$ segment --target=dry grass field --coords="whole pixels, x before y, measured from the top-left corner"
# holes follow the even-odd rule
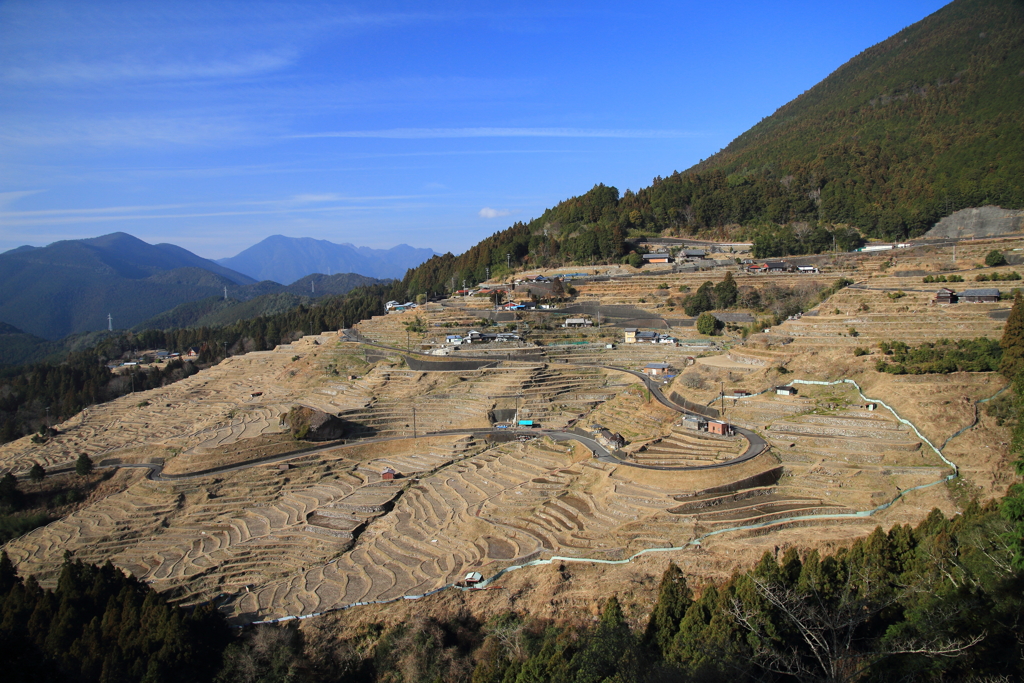
[[[613,591],[636,613],[651,596],[666,559],[672,558],[700,585],[789,546],[834,548],[879,526],[918,522],[935,506],[952,513],[972,497],[1000,496],[1011,482],[1007,430],[976,405],[1006,386],[994,373],[892,376],[874,370],[878,342],[1000,337],[1007,303],[936,306],[920,276],[947,267],[949,253],[931,249],[851,259],[823,275],[738,276],[740,285],[820,286],[843,274],[857,281],[802,317],[743,340],[734,332],[708,340],[686,325],[673,330],[691,346],[624,345],[615,326],[539,348],[526,359],[494,344],[492,368],[444,372],[412,370],[399,351],[478,324],[479,310],[435,305],[359,323],[360,338],[395,348],[385,349],[323,333],[271,351],[237,356],[181,382],[94,407],[58,426],[59,435],[42,445],[24,439],[0,447],[0,470],[24,472],[36,461],[50,469],[71,465],[83,451],[103,465],[155,464],[163,467],[163,478],[147,479],[145,470],[120,468],[97,495],[63,518],[6,544],[18,569],[54,581],[65,550],[88,562],[111,561],[185,603],[214,599],[238,622],[327,611],[357,603],[389,600],[436,590],[476,570],[490,577],[505,567],[554,557],[567,559],[507,573],[497,583],[504,590],[440,594],[424,600],[425,610],[470,606],[484,614],[513,606],[551,617],[566,609],[587,609]],[[680,414],[654,401],[636,377],[607,368],[638,369],[653,361],[673,363],[680,375],[664,389],[725,411],[725,420],[761,434],[769,450],[740,464],[727,464],[748,448],[745,437],[718,437],[682,428]],[[631,305],[652,319],[679,320],[655,288],[663,280],[673,294],[724,273],[665,274],[579,286],[580,298],[605,305]],[[281,424],[281,416],[297,404],[338,415],[352,426],[345,440],[305,454]],[[578,441],[552,441],[544,431],[594,425],[619,433],[627,440],[621,463],[598,459]],[[522,442],[484,439],[497,413],[510,413],[541,426]],[[872,410],[853,385],[797,385],[797,396],[779,396],[772,388],[796,380],[833,381],[854,379],[868,398],[888,404],[916,430],[882,406]],[[988,242],[961,247],[957,262],[979,262],[993,245]],[[961,479],[943,484],[951,470],[927,441],[960,467]],[[532,337],[552,344],[566,339],[564,330],[546,330]],[[428,332],[406,332],[418,315]],[[654,548],[624,564],[587,564],[588,560],[622,561]],[[394,481],[381,479],[385,466],[401,473]],[[721,401],[721,390],[753,394]]]

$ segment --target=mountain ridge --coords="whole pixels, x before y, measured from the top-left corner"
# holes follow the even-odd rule
[[[216,263],[236,270],[259,280],[269,280],[289,285],[306,276],[316,273],[332,273],[347,272],[382,279],[400,279],[408,269],[419,265],[436,254],[432,249],[421,249],[401,244],[386,250],[355,246],[349,243],[340,244],[308,237],[295,238],[282,235],[272,235],[232,257],[218,259]]]

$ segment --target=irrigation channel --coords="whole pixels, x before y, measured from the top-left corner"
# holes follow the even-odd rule
[[[311,618],[360,606],[375,604],[386,604],[407,600],[415,600],[427,597],[448,589],[468,591],[485,589],[506,574],[520,569],[557,563],[583,563],[613,565],[627,564],[645,555],[656,553],[674,552],[700,546],[703,540],[715,535],[757,529],[776,523],[772,521],[713,530],[700,535],[679,546],[672,547],[644,549],[623,560],[555,556],[506,567],[487,577],[471,588],[449,583],[422,594],[402,596],[385,600],[357,602],[323,611],[301,615],[292,615],[253,622],[249,624],[272,624]],[[883,401],[866,397],[857,382],[851,379],[831,381],[793,380],[789,385],[797,384],[825,386],[848,384],[855,386],[863,401],[877,403],[890,411],[899,422],[906,425],[944,461],[953,470],[950,474],[938,480],[901,491],[889,501],[871,509],[849,513],[840,513],[791,517],[787,521],[803,521],[870,517],[889,508],[909,493],[953,480],[959,475],[958,466],[943,455],[942,450],[953,440],[977,424],[978,418],[978,406],[995,398],[1004,391],[1005,387],[989,397],[975,401],[975,416],[972,422],[949,437],[940,447],[936,447],[913,423],[899,415],[897,411]],[[564,436],[570,439],[579,440],[589,447],[600,445],[590,439],[586,439],[572,433],[557,432],[548,434],[553,437]],[[660,391],[648,384],[652,392],[664,405],[680,412],[686,412],[663,396]],[[624,371],[645,378],[641,374],[633,371],[609,367],[608,369]],[[763,443],[759,436],[753,435]],[[739,458],[729,462],[735,463]]]

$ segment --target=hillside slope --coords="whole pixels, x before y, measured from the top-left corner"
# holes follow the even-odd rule
[[[723,150],[690,170],[700,173],[712,171],[724,174],[726,187],[735,188],[790,178],[814,205],[796,208],[798,213],[832,223],[850,223],[882,237],[918,234],[954,209],[989,204],[1017,207],[1024,205],[1024,31],[1024,4],[1018,0],[958,0],[858,55],[821,82],[737,138]]]
[[[62,241],[38,248],[21,248],[0,254],[0,320],[38,337],[56,339],[75,333],[106,328],[108,314],[112,314],[117,327],[128,327],[180,303],[222,293],[224,287],[233,288],[254,283],[252,279],[173,245],[151,245],[125,233],[114,233],[91,239]]]
[[[956,0],[939,11],[851,59],[830,76],[734,140],[726,149],[684,172],[675,172],[634,193],[598,184],[587,193],[562,202],[528,223],[518,223],[488,238],[461,255],[436,257],[405,275],[410,294],[443,290],[484,279],[488,266],[492,274],[503,272],[507,264],[538,266],[608,262],[619,259],[630,248],[623,244],[624,237],[707,234],[735,225],[744,226],[748,237],[771,226],[804,223],[824,230],[802,250],[851,241],[848,225],[864,235],[895,239],[919,235],[960,208],[989,205],[1024,209],[1024,10],[1022,0]]]

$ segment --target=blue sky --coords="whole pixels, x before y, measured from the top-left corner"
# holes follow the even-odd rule
[[[151,242],[172,242],[209,258],[230,256],[274,233],[384,248],[400,243],[459,253],[484,237],[600,183],[635,189],[706,158],[858,53],[942,7],[943,1],[777,2],[585,2],[348,3],[316,2],[117,3],[0,0],[0,250],[123,231]]]

